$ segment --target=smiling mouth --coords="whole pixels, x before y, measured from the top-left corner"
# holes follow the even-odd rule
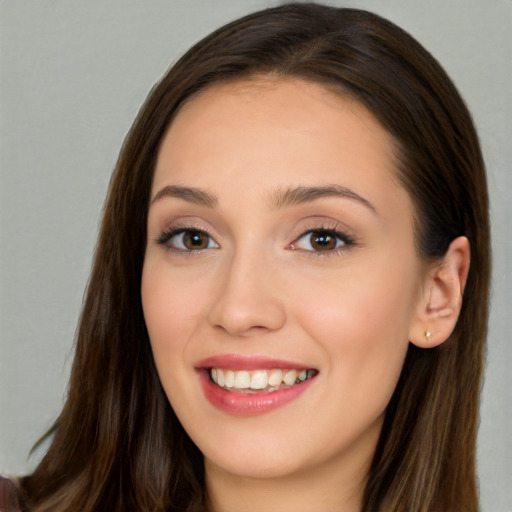
[[[314,377],[319,372],[314,369],[274,369],[238,370],[215,368],[210,368],[208,372],[211,381],[221,388],[228,391],[235,391],[240,393],[271,392],[287,389],[300,384]]]

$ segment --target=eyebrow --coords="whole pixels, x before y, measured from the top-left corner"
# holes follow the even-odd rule
[[[158,192],[152,200],[151,203],[152,204],[164,197],[178,198],[196,204],[202,205],[213,209],[218,203],[218,198],[213,194],[197,188],[172,185],[163,188]]]
[[[377,211],[372,203],[349,188],[338,185],[327,185],[325,186],[300,186],[277,191],[273,195],[271,201],[275,208],[280,209],[290,206],[297,205],[328,197],[339,197],[356,201],[378,215]],[[161,189],[152,200],[151,204],[165,197],[182,199],[188,202],[205,206],[211,208],[217,207],[219,201],[217,196],[210,192],[198,188],[173,185],[169,185]]]
[[[378,215],[376,208],[371,202],[350,189],[339,185],[328,185],[317,187],[300,186],[278,191],[273,195],[272,201],[276,208],[280,209],[288,206],[297,205],[328,197],[339,197],[356,201]]]

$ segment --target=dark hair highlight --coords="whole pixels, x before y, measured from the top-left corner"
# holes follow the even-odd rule
[[[410,346],[399,382],[388,409],[364,495],[363,512],[387,512],[478,511],[478,501],[475,472],[475,451],[479,396],[487,324],[490,263],[488,205],[484,166],[476,132],[468,111],[450,79],[435,60],[415,39],[387,20],[369,12],[307,4],[291,4],[255,13],[226,25],[199,42],[178,61],[151,92],[124,143],[110,187],[92,273],[77,336],[76,353],[66,405],[52,430],[53,444],[35,472],[21,481],[22,498],[27,512],[91,510],[192,511],[205,509],[204,474],[201,455],[177,420],[160,385],[153,362],[141,306],[140,285],[146,238],[146,221],[152,178],[160,143],[180,105],[214,84],[261,75],[298,78],[319,83],[366,106],[395,139],[397,160],[396,177],[408,192],[414,205],[417,252],[428,263],[441,258],[454,238],[464,234],[470,241],[472,261],[459,320],[450,339],[436,349],[425,350]]]

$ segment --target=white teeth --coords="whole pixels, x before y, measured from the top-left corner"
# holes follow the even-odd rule
[[[282,381],[282,370],[273,370],[270,374],[268,378],[268,384],[271,386],[276,387],[280,385]]]
[[[296,370],[290,370],[284,374],[283,378],[283,382],[287,385],[291,386],[292,385],[296,382],[298,374]]]
[[[283,385],[290,386],[304,381],[314,376],[315,372],[312,370],[283,370],[279,369],[263,370],[265,369],[248,371],[242,370],[238,371],[232,370],[224,370],[220,368],[212,368],[210,371],[211,380],[221,387],[230,389],[232,388],[244,390],[259,390],[268,389],[268,391],[273,391]]]
[[[225,373],[225,387],[230,388],[234,387],[235,382],[235,378],[234,371],[230,370],[227,370]]]
[[[269,381],[267,372],[263,370],[259,370],[254,372],[251,378],[251,382],[250,387],[252,389],[263,389],[267,387]]]
[[[248,372],[246,371],[239,371],[234,374],[236,375],[235,376],[234,387],[240,389],[245,389],[250,388],[251,384],[251,378]]]

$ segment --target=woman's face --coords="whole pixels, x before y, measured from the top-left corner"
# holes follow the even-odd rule
[[[322,87],[298,79],[263,79],[216,85],[185,104],[171,125],[159,151],[149,209],[147,246],[142,279],[143,308],[157,369],[170,403],[190,437],[204,454],[207,473],[218,471],[234,476],[275,477],[317,471],[364,477],[374,452],[386,407],[400,374],[421,291],[421,266],[414,249],[411,199],[394,178],[395,160],[391,138],[366,109],[352,100],[340,98]]]

